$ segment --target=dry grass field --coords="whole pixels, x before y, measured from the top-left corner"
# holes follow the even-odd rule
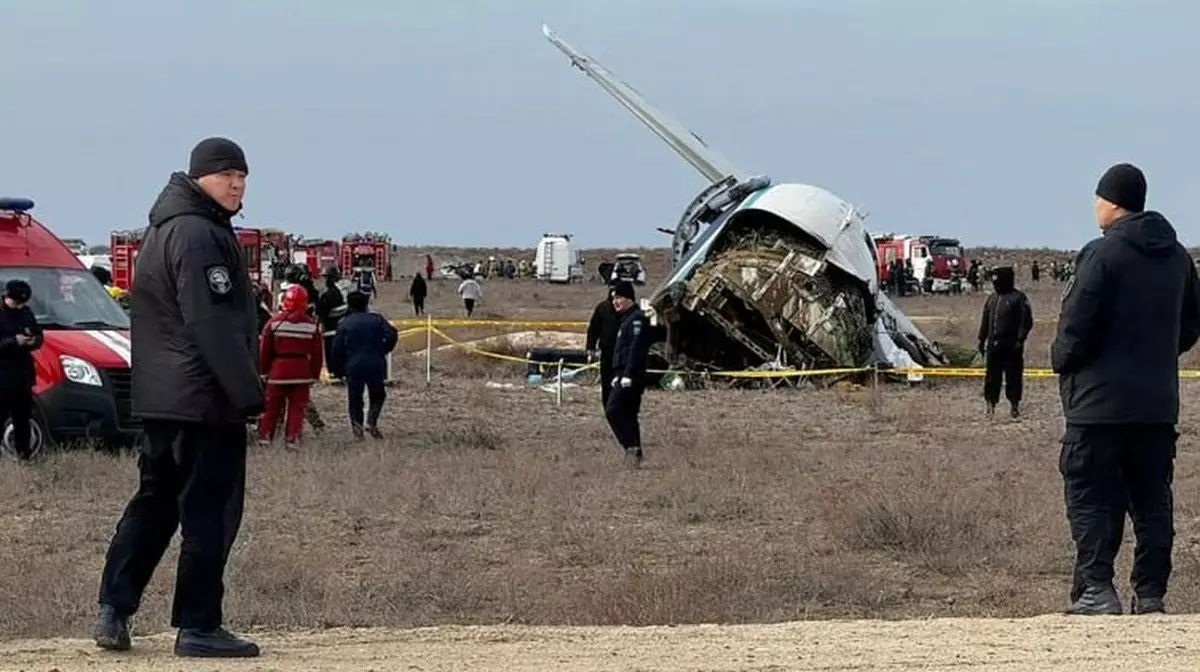
[[[227,614],[232,628],[266,630],[264,669],[614,669],[1094,669],[1108,655],[1152,669],[1196,667],[1198,651],[1175,648],[1175,638],[1195,627],[1186,616],[1076,620],[1053,616],[1019,621],[816,623],[818,619],[1016,618],[1064,609],[1072,557],[1057,466],[1061,419],[1055,379],[1028,379],[1024,418],[983,417],[979,379],[934,378],[919,386],[885,385],[877,398],[869,389],[652,391],[643,406],[646,465],[627,471],[602,416],[596,386],[567,386],[560,406],[553,393],[522,383],[524,366],[438,349],[428,387],[423,355],[397,354],[381,441],[349,442],[342,387],[321,386],[315,400],[331,427],[292,454],[279,447],[252,451],[245,521],[228,569]],[[0,628],[0,669],[164,669],[170,637],[136,641],[132,668],[78,640],[34,641],[30,638],[89,636],[105,546],[136,479],[134,458],[77,451],[49,455],[35,465],[0,464]],[[1167,605],[1174,612],[1192,612],[1200,602],[1200,461],[1194,451],[1200,383],[1185,381],[1177,483],[1176,573]],[[584,320],[605,291],[599,283],[551,287],[532,281],[489,280],[477,317]],[[973,347],[983,295],[901,299],[908,314],[944,318],[920,326],[943,344]],[[135,635],[166,631],[177,541],[159,569],[135,623]],[[1037,318],[1054,320],[1061,286],[1045,280],[1033,287],[1021,272]],[[433,280],[427,307],[436,317],[461,315],[453,280]],[[411,316],[406,277],[388,285],[380,307],[395,318]],[[1045,366],[1053,321],[1037,324],[1028,349],[1028,366]],[[599,630],[594,627],[766,623],[775,626]],[[500,625],[504,627],[388,631],[335,628]],[[461,341],[496,334],[492,327],[446,329]],[[661,252],[652,253],[651,287],[664,271]],[[990,256],[1024,264],[1027,256],[988,250]],[[406,354],[425,347],[421,336],[403,342]],[[1127,546],[1117,570],[1122,583],[1130,562]],[[488,251],[436,252],[470,259]]]

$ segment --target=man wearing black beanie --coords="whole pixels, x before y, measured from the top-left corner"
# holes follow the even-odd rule
[[[242,517],[247,446],[247,422],[263,410],[263,391],[258,372],[257,297],[230,218],[241,209],[248,169],[241,147],[226,138],[208,138],[192,149],[188,173],[174,172],[153,205],[139,251],[130,306],[132,353],[132,411],[144,422],[139,487],[124,512],[108,550],[99,593],[100,613],[94,639],[101,648],[123,650],[131,648],[128,620],[137,611],[146,585],[178,527],[183,526],[171,625],[179,629],[174,653],[190,657],[257,657],[258,646],[222,628],[223,572]]]
[[[1171,488],[1179,411],[1178,358],[1200,338],[1200,281],[1194,264],[1170,223],[1158,212],[1145,210],[1146,180],[1140,169],[1124,162],[1107,169],[1096,187],[1095,215],[1103,235],[1087,244],[1076,256],[1075,273],[1064,292],[1056,337],[1051,347],[1052,369],[1060,375],[1060,393],[1066,425],[1060,458],[1068,521],[1077,551],[1070,614],[1119,614],[1124,611],[1113,582],[1113,562],[1121,542],[1127,509],[1133,518],[1136,543],[1132,575],[1132,614],[1161,612],[1170,572],[1174,532]]]

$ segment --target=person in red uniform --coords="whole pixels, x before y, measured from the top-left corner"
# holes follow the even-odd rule
[[[307,313],[308,302],[306,288],[294,284],[286,290],[282,298],[281,309],[267,321],[260,338],[260,369],[266,377],[265,406],[259,426],[259,442],[268,442],[273,438],[281,412],[287,407],[284,423],[285,440],[290,447],[301,438],[311,386],[319,378],[323,363],[323,343],[316,319]]]

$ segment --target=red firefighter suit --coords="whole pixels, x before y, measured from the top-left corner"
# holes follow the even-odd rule
[[[271,440],[285,404],[287,408],[284,424],[285,441],[294,442],[301,437],[311,385],[318,380],[323,366],[323,343],[316,319],[307,314],[307,293],[303,287],[297,285],[288,288],[283,297],[280,311],[270,317],[263,329],[260,341],[260,370],[266,377],[265,407],[259,423],[259,440]]]

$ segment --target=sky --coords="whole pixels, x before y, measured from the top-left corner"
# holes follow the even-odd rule
[[[824,187],[866,210],[871,231],[956,236],[966,245],[1076,248],[1098,233],[1090,210],[1096,181],[1109,164],[1128,160],[1144,168],[1149,184],[1148,207],[1165,213],[1187,245],[1200,244],[1197,204],[1200,104],[1195,68],[1200,61],[1200,3],[1190,0],[459,0],[444,3],[370,0],[0,0],[0,195],[33,198],[35,215],[59,235],[106,245],[109,231],[145,227],[150,206],[172,171],[185,169],[192,145],[208,135],[226,135],[244,146],[251,170],[241,226],[277,227],[318,238],[369,230],[389,232],[398,244],[532,247],[544,232],[568,232],[582,247],[668,245],[656,227],[670,228],[706,180],[579,71],[541,34],[542,23],[639,90],[742,170]]]

